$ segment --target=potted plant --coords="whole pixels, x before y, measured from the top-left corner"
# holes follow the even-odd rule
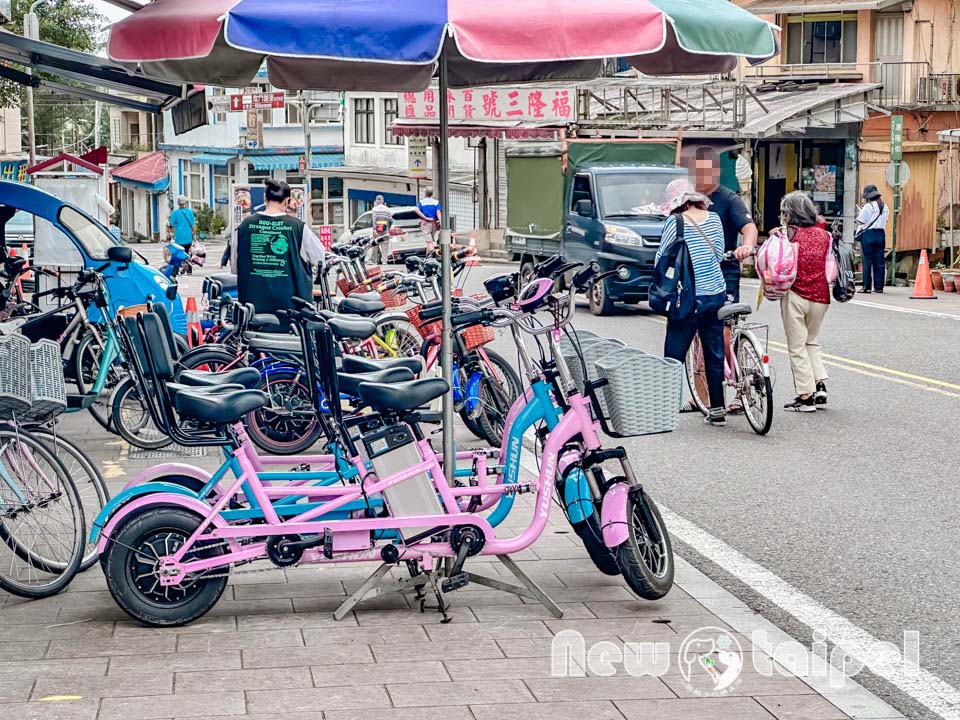
[[[942,272],[945,268],[944,263],[938,263],[931,271],[932,284],[934,289],[942,291],[944,290],[944,281],[942,276]]]
[[[941,271],[941,276],[943,281],[944,287],[944,292],[956,292],[955,281],[955,276],[952,272],[947,270]]]
[[[208,205],[203,205],[196,213],[198,236],[200,240],[206,240],[212,235],[220,235],[226,227],[226,222],[220,214],[215,211]]]

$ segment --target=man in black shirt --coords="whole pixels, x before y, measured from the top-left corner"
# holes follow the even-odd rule
[[[738,194],[720,184],[720,159],[716,150],[709,146],[700,146],[687,155],[687,167],[696,185],[696,190],[708,196],[712,202],[709,210],[719,215],[723,226],[725,241],[725,250],[729,252],[733,251],[736,259],[722,262],[722,270],[726,281],[728,298],[735,302],[740,302],[740,261],[748,257],[755,251],[758,235],[758,230],[748,209]],[[741,234],[743,238],[742,244],[738,244],[738,238]]]
[[[265,184],[265,210],[251,214],[243,220],[236,234],[236,246],[231,254],[231,262],[238,279],[237,298],[240,303],[252,303],[258,313],[272,313],[280,309],[294,309],[291,297],[296,296],[309,300],[313,294],[309,265],[318,265],[323,261],[324,249],[316,235],[301,221],[287,212],[291,194],[290,186],[283,182],[267,180]]]

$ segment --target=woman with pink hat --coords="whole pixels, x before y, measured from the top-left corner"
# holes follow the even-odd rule
[[[660,246],[655,262],[659,262],[662,253],[674,242],[686,242],[693,269],[696,303],[694,312],[683,320],[668,319],[664,356],[683,362],[695,335],[699,334],[703,350],[711,408],[705,420],[709,425],[725,426],[723,322],[716,316],[726,299],[726,285],[720,264],[724,255],[724,234],[720,217],[707,209],[712,202],[706,196],[698,192],[688,179],[680,178],[667,185],[667,200],[660,209],[669,216],[664,225]]]

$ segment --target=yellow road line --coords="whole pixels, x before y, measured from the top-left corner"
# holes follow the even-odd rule
[[[952,383],[898,370],[876,365],[839,356],[824,353],[822,356],[825,360],[833,361],[834,364],[841,364],[855,366],[861,368],[865,368],[872,371],[891,375],[921,383],[924,383],[946,388],[953,390],[960,391],[960,384]],[[785,350],[787,349],[787,344],[770,340],[769,344]]]

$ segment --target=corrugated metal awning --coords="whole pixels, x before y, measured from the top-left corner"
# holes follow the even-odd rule
[[[223,167],[227,166],[228,162],[238,156],[212,153],[202,153],[192,157],[193,162],[201,164],[206,164],[218,167]]]
[[[111,173],[112,178],[121,183],[142,187],[153,192],[163,192],[169,185],[169,180],[166,163],[166,157],[162,151],[152,153],[114,169]]]
[[[302,155],[290,154],[275,154],[271,155],[249,155],[245,157],[257,171],[289,170],[295,170],[299,169]],[[316,153],[311,155],[311,169],[319,169],[343,165],[345,159],[343,153]]]
[[[903,4],[903,0],[834,0],[830,2],[822,0],[757,0],[743,8],[755,14],[793,14],[819,12],[835,12],[865,10],[878,10],[897,5]]]

